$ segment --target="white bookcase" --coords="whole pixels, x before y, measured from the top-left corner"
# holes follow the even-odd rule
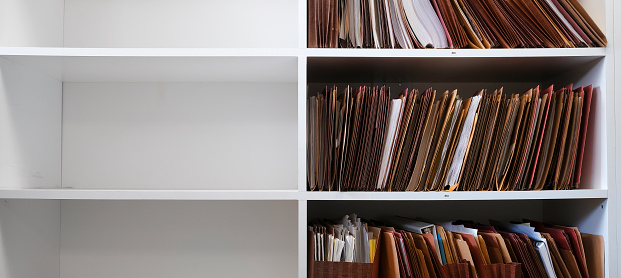
[[[261,1],[127,0],[0,0],[0,233],[0,277],[14,278],[137,277],[306,277],[306,226],[309,219],[356,212],[365,217],[399,214],[439,219],[510,220],[530,218],[580,227],[581,231],[604,235],[607,244],[606,263],[608,277],[617,277],[619,214],[618,166],[621,149],[615,147],[621,125],[614,111],[621,111],[621,98],[615,98],[615,67],[621,67],[621,59],[614,59],[617,41],[613,36],[621,8],[611,0],[579,0],[608,36],[609,47],[585,49],[400,50],[306,49],[306,1],[276,0]],[[503,85],[507,91],[518,92],[535,85],[595,84],[596,92],[592,107],[582,189],[569,191],[501,192],[306,192],[306,92],[324,84],[356,84],[370,81],[395,87],[458,89],[463,93]]]

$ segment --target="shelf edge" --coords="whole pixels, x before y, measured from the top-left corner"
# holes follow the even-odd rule
[[[505,192],[491,191],[446,192],[306,192],[305,197],[309,200],[384,200],[406,201],[410,200],[423,201],[471,201],[494,200],[542,200],[565,199],[604,199],[608,198],[608,190],[604,189],[583,189],[579,190],[556,191],[552,190],[540,191],[509,191]]]
[[[0,199],[37,199],[60,200],[297,200],[299,191],[295,190],[147,190],[85,189],[0,189]]]
[[[36,57],[40,56],[47,57],[152,57],[186,57],[190,58],[195,57],[297,57],[300,53],[300,49],[296,48],[74,48],[52,47],[0,47],[0,56],[29,56]]]
[[[316,57],[340,57],[344,58],[367,57],[379,57],[384,58],[395,57],[430,58],[509,58],[513,57],[517,58],[530,57],[606,57],[606,48],[565,48],[561,49],[549,48],[538,48],[536,49],[306,49],[306,54],[309,58]]]

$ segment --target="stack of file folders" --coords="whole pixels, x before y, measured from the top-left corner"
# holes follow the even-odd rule
[[[334,86],[308,98],[307,109],[307,181],[309,191],[460,191],[561,190],[579,188],[593,89],[591,85],[574,89],[569,85],[556,90],[551,86],[541,91],[538,86],[520,94],[503,94],[502,88],[490,93],[482,90],[466,100],[459,97],[456,90],[439,94],[430,88],[422,92],[406,89],[392,100],[389,87],[347,87],[340,91]]]
[[[605,36],[577,0],[308,0],[308,47],[315,48],[400,48],[406,49],[419,48],[532,48],[541,47],[554,48],[577,47],[604,47],[607,43]]]
[[[546,277],[555,278],[604,278],[604,241],[602,236],[581,233],[578,228],[547,224],[530,220],[525,220],[518,224],[490,220],[490,226],[465,221],[441,223],[433,223],[397,216],[390,217],[379,221],[362,220],[353,213],[338,220],[319,220],[310,224],[308,235],[308,277],[313,278],[335,277],[378,278],[403,278],[407,277],[462,278],[474,277],[487,278],[515,277],[536,278]]]

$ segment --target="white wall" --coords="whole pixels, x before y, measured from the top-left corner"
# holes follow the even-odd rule
[[[0,5],[0,46],[36,46],[59,47],[63,46],[63,23],[64,9],[63,0],[1,0]]]
[[[168,189],[297,189],[297,104],[296,84],[281,83],[64,83],[63,146],[63,187],[79,188]]]
[[[0,200],[0,277],[7,278],[59,278],[60,268],[60,201],[54,200]]]
[[[61,278],[108,278],[221,277],[295,277],[297,270],[297,203],[293,201],[62,201],[61,272]]]
[[[65,47],[297,47],[298,35],[297,1],[285,0],[271,0],[267,1],[241,0],[216,1],[194,0],[66,0],[64,37]]]

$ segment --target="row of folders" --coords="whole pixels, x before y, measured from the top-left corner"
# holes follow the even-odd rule
[[[450,222],[433,224],[403,217],[395,216],[377,221],[362,220],[354,214],[335,220],[322,219],[312,222],[309,227],[308,246],[308,278],[338,277],[375,278],[450,278],[539,278],[544,277],[557,278],[604,278],[604,240],[602,236],[581,233],[578,228],[547,224],[526,219],[518,224],[490,220],[490,225],[484,225],[468,221]]]
[[[465,99],[460,98],[456,91],[439,93],[430,88],[422,92],[406,89],[392,100],[389,86],[347,88],[340,90],[334,86],[307,98],[307,174],[308,190],[313,191],[464,191],[562,190],[579,188],[593,91],[593,86],[574,88],[570,85],[556,90],[551,86],[542,90],[538,86],[520,94],[504,94],[502,87],[491,94],[482,89],[475,96]]]
[[[308,47],[315,48],[400,48],[406,49],[419,48],[511,48],[517,47],[530,48],[544,47],[551,48],[580,47],[604,47],[607,43],[606,37],[577,0],[308,0]]]

